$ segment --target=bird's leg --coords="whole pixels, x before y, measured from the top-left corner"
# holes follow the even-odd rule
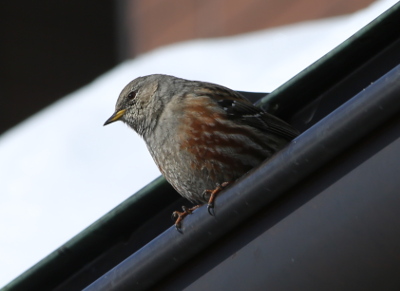
[[[203,199],[208,193],[209,197],[208,203],[207,205],[207,209],[210,215],[215,216],[214,209],[214,202],[217,195],[218,194],[226,187],[230,184],[232,183],[230,182],[225,182],[221,184],[218,184],[217,182],[217,187],[213,190],[205,190],[203,193]]]
[[[182,233],[182,231],[180,227],[182,220],[188,215],[194,213],[192,212],[201,206],[202,205],[196,205],[196,206],[189,208],[182,206],[182,208],[183,212],[175,211],[172,214],[172,219],[174,219],[176,218],[175,224],[175,228],[176,228],[178,232]]]

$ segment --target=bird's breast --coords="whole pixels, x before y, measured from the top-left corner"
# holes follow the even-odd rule
[[[222,110],[217,110],[214,103],[204,101],[200,98],[186,106],[184,116],[180,123],[179,135],[178,139],[179,143],[179,151],[190,156],[190,167],[195,170],[200,171],[208,170],[211,173],[216,173],[221,171],[244,170],[248,170],[258,164],[268,156],[268,153],[264,147],[264,142],[248,127],[239,125],[226,118],[226,113]]]

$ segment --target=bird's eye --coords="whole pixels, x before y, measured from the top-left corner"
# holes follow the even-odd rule
[[[133,91],[129,93],[127,97],[128,97],[129,100],[133,100],[136,96],[136,92],[134,91]]]

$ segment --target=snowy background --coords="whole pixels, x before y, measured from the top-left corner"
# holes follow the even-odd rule
[[[71,94],[0,136],[0,287],[4,285],[43,258],[159,175],[158,171],[140,138],[121,121],[103,128],[103,123],[113,113],[115,103],[121,89],[130,81],[139,76],[155,73],[164,73],[184,78],[218,83],[236,90],[269,92],[275,89],[335,47],[397,2],[393,0],[381,0],[354,14],[322,20],[313,21],[226,38],[197,40],[163,47],[121,64],[83,88]]]

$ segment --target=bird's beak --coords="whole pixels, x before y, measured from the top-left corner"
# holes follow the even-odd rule
[[[116,121],[120,119],[124,114],[126,110],[127,109],[124,109],[117,111],[108,119],[107,120],[104,124],[104,126],[111,123]]]

